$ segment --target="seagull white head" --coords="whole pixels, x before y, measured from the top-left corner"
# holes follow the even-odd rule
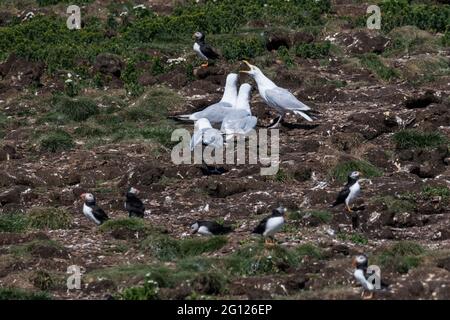
[[[236,86],[238,81],[238,74],[235,73],[231,73],[227,75],[226,82],[226,87],[231,86]]]
[[[227,75],[225,87],[223,96],[221,100],[223,102],[230,103],[232,107],[236,104],[237,94],[238,96],[237,88],[238,78],[238,74],[234,73],[231,73]]]
[[[259,68],[254,65],[250,64],[248,61],[244,60],[243,61],[249,68],[249,70],[242,70],[239,72],[248,74],[253,77],[257,76],[258,74],[262,74],[262,72]]]
[[[197,131],[206,128],[210,128],[212,127],[210,121],[206,118],[199,118],[195,123],[194,127],[194,131]]]
[[[240,86],[238,95],[236,103],[236,109],[242,109],[246,110],[250,109],[249,100],[250,100],[251,90],[251,86],[247,83],[245,83]]]
[[[93,194],[89,193],[84,193],[79,197],[84,200],[88,202],[92,202],[95,201],[95,198]]]

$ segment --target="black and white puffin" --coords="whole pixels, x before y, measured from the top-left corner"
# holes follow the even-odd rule
[[[367,280],[368,259],[366,255],[359,255],[354,258],[352,262],[352,266],[354,267],[354,272],[353,274],[355,279],[361,284],[363,288],[362,295],[363,299],[372,299],[375,288],[373,284]],[[370,294],[366,296],[366,291]]]
[[[285,222],[285,217],[286,209],[282,207],[273,210],[271,215],[263,219],[254,230],[253,233],[260,234],[265,237],[267,237],[273,241],[273,237],[275,233],[279,231],[283,226]],[[267,239],[265,243],[268,243]]]
[[[139,190],[133,187],[130,187],[126,194],[125,209],[129,214],[129,218],[134,217],[143,218],[145,213],[145,207],[142,201],[138,198]]]
[[[197,54],[200,58],[207,61],[206,63],[201,66],[203,67],[208,67],[208,61],[210,60],[214,60],[219,58],[219,54],[209,45],[205,42],[205,35],[201,32],[197,32],[192,36],[195,40],[194,44],[193,49]]]
[[[214,221],[210,221],[199,220],[197,221],[191,225],[191,230],[192,234],[198,233],[199,234],[207,236],[212,235],[223,235],[228,233],[232,231],[232,228],[229,226],[225,226]]]
[[[89,193],[83,193],[80,197],[85,201],[83,207],[83,212],[86,217],[93,222],[98,225],[100,225],[109,219],[109,218],[103,209],[96,205],[96,200],[93,194]]]
[[[350,206],[359,195],[361,190],[360,185],[358,181],[362,173],[356,171],[349,173],[347,183],[344,188],[344,189],[340,191],[335,202],[333,203],[332,208],[341,204],[345,204],[346,207],[349,212],[353,212]]]

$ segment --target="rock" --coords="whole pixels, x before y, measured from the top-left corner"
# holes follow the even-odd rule
[[[303,32],[297,32],[293,34],[292,39],[293,44],[297,45],[301,44],[310,43],[314,41],[314,36],[309,33]]]
[[[5,171],[3,170],[1,171],[0,172],[0,187],[5,187],[9,186],[13,183],[15,179],[13,178],[14,177]]]
[[[437,267],[444,269],[450,272],[450,257],[446,257],[441,259],[437,261]]]
[[[5,145],[1,148],[0,149],[0,161],[6,161],[17,158],[16,150],[14,146],[9,145]]]
[[[44,72],[45,68],[44,63],[40,62],[32,62],[20,57],[18,57],[14,54],[12,54],[8,57],[7,61],[0,65],[0,77],[2,77],[4,82],[13,87],[20,89],[25,86],[28,86],[32,84],[40,85],[40,80]]]
[[[119,56],[112,54],[106,53],[102,53],[97,56],[95,60],[94,66],[95,70],[103,74],[108,75],[112,75],[116,77],[120,77],[121,76],[121,72],[124,66],[124,64]]]
[[[14,17],[11,13],[6,11],[2,11],[1,13],[0,11],[0,27],[2,27],[6,26],[10,23],[11,23]]]
[[[214,197],[221,198],[225,198],[234,194],[245,192],[248,188],[245,182],[237,181],[229,181],[225,183],[213,180],[208,182],[206,189],[209,195]]]
[[[269,51],[278,50],[279,48],[284,46],[288,49],[290,48],[290,44],[291,42],[289,38],[289,35],[282,32],[277,32],[275,33],[270,33],[266,35],[266,49]]]
[[[417,97],[408,98],[405,102],[404,104],[407,109],[412,109],[425,108],[431,104],[434,103],[440,103],[441,99],[435,95],[433,91],[427,90],[424,94]]]
[[[65,249],[67,248],[57,246],[43,242],[38,242],[32,244],[29,250],[30,250],[31,255],[39,257],[45,259],[54,258],[58,258],[67,259],[69,255],[67,250]]]
[[[392,222],[392,226],[403,228],[409,227],[422,226],[423,224],[422,222],[415,213],[403,212],[399,212],[401,213],[396,213],[393,215]]]
[[[334,245],[332,248],[332,252],[339,254],[341,254],[345,256],[348,256],[350,253],[350,248],[347,246],[345,245],[341,245],[337,244],[339,245]]]
[[[143,86],[150,86],[155,84],[158,82],[157,78],[153,76],[150,72],[144,72],[138,79],[138,83]]]
[[[146,186],[150,186],[160,180],[164,173],[163,169],[157,165],[153,163],[148,163],[140,166],[135,169],[130,178],[128,182],[123,185],[132,185],[137,187],[141,185]]]
[[[119,88],[123,87],[123,83],[121,79],[120,79],[122,71],[124,67],[124,63],[120,57],[114,54],[106,53],[100,53],[96,58],[94,64],[94,71],[100,74],[102,82],[104,86],[109,86],[113,88]]]
[[[375,53],[379,54],[383,52],[391,41],[387,38],[381,35],[376,32],[363,30],[365,31],[359,31],[353,34],[349,33],[341,33],[337,38],[340,43],[346,46],[348,51],[355,54],[371,53]]]
[[[11,204],[11,203],[15,204],[19,204],[20,200],[21,188],[17,187],[13,187],[1,193],[0,194],[0,204],[1,206],[5,206],[7,204]]]
[[[331,141],[333,145],[337,147],[338,150],[343,151],[349,152],[356,147],[361,144],[364,140],[364,136],[360,133],[343,133],[339,132],[337,133],[331,137]]]
[[[377,167],[382,168],[389,168],[390,166],[389,159],[390,161],[389,155],[386,153],[384,149],[378,148],[371,148],[373,149],[369,149],[367,153],[365,154],[365,158],[371,162],[369,163],[371,163]]]
[[[172,87],[176,89],[180,89],[188,84],[188,79],[186,74],[177,70],[173,70],[173,71],[163,74],[157,77],[158,82],[165,83]]]
[[[296,180],[300,182],[304,182],[310,180],[312,175],[312,170],[310,167],[300,166],[302,167],[298,167],[293,171],[293,175]]]
[[[390,228],[384,228],[380,231],[379,236],[379,238],[382,239],[392,240],[396,238],[395,237],[394,234]]]
[[[344,132],[353,133],[357,132],[361,134],[365,139],[370,140],[374,139],[382,134],[392,131],[391,127],[386,124],[391,122],[389,122],[389,117],[387,117],[383,114],[379,113],[355,113],[350,115],[347,121],[348,125],[344,128]]]
[[[428,107],[424,109],[420,109],[416,111],[416,117],[415,122],[419,127],[423,131],[435,131],[437,127],[444,126],[448,126],[450,122],[450,104],[432,104],[428,106]]]
[[[100,279],[102,280],[95,281],[88,283],[87,288],[84,288],[87,292],[92,293],[103,293],[108,291],[112,291],[116,289],[116,285],[113,280],[107,279]]]
[[[201,67],[194,70],[194,76],[195,76],[199,79],[205,79],[211,76],[219,75],[223,76],[224,75],[224,71],[217,67],[213,66],[209,66],[208,68],[203,68]]]

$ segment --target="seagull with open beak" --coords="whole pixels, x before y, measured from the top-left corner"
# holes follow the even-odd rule
[[[282,119],[287,112],[292,112],[297,115],[300,115],[308,121],[313,121],[310,114],[312,112],[311,108],[299,101],[292,93],[285,89],[278,86],[266,76],[263,73],[259,68],[244,60],[243,62],[248,66],[249,70],[241,70],[240,72],[250,75],[257,83],[259,93],[262,99],[271,107],[277,110],[279,116],[278,120],[271,128],[277,128]]]

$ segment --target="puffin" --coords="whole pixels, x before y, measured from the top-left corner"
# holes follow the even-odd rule
[[[191,230],[192,234],[198,233],[199,234],[207,236],[214,235],[223,235],[231,232],[233,228],[229,226],[225,226],[214,221],[211,221],[199,220],[197,221],[191,225]]]
[[[109,218],[103,209],[96,205],[96,199],[93,194],[89,193],[83,193],[80,197],[85,201],[83,207],[83,212],[86,217],[93,222],[98,225],[102,224],[109,219]]]
[[[345,203],[347,209],[349,213],[353,212],[350,206],[353,201],[358,197],[361,191],[361,188],[358,180],[360,179],[361,173],[357,171],[353,171],[348,175],[348,179],[347,183],[343,189],[339,193],[336,200],[332,205],[332,208]]]
[[[143,202],[138,198],[139,190],[133,187],[130,187],[126,194],[125,209],[129,214],[130,218],[134,217],[143,218],[145,213],[145,208]]]
[[[363,299],[372,299],[375,288],[373,284],[367,280],[368,259],[366,255],[358,255],[353,259],[352,264],[352,265],[354,269],[354,273],[353,274],[355,279],[361,284],[363,288],[362,295]],[[366,291],[370,294],[366,296]]]
[[[205,36],[206,35],[201,32],[195,32],[193,36],[195,40],[195,42],[193,46],[193,49],[201,59],[206,60],[206,63],[201,65],[204,68],[208,67],[208,64],[209,60],[215,60],[219,58],[220,57],[218,53],[209,45],[205,42]]]
[[[274,243],[273,235],[277,232],[282,228],[285,222],[285,217],[286,209],[281,206],[278,208],[273,210],[271,215],[264,218],[257,226],[252,232],[256,234],[260,234],[264,237],[267,237],[266,244],[269,244],[268,238]]]
[[[279,115],[277,122],[269,128],[277,128],[287,112],[292,112],[297,115],[299,115],[310,122],[313,121],[311,113],[315,113],[312,109],[300,101],[290,92],[286,89],[279,87],[272,81],[257,67],[244,60],[243,62],[248,66],[250,70],[241,70],[240,73],[245,73],[252,77],[256,82],[260,96],[265,102],[269,106],[277,111]]]

